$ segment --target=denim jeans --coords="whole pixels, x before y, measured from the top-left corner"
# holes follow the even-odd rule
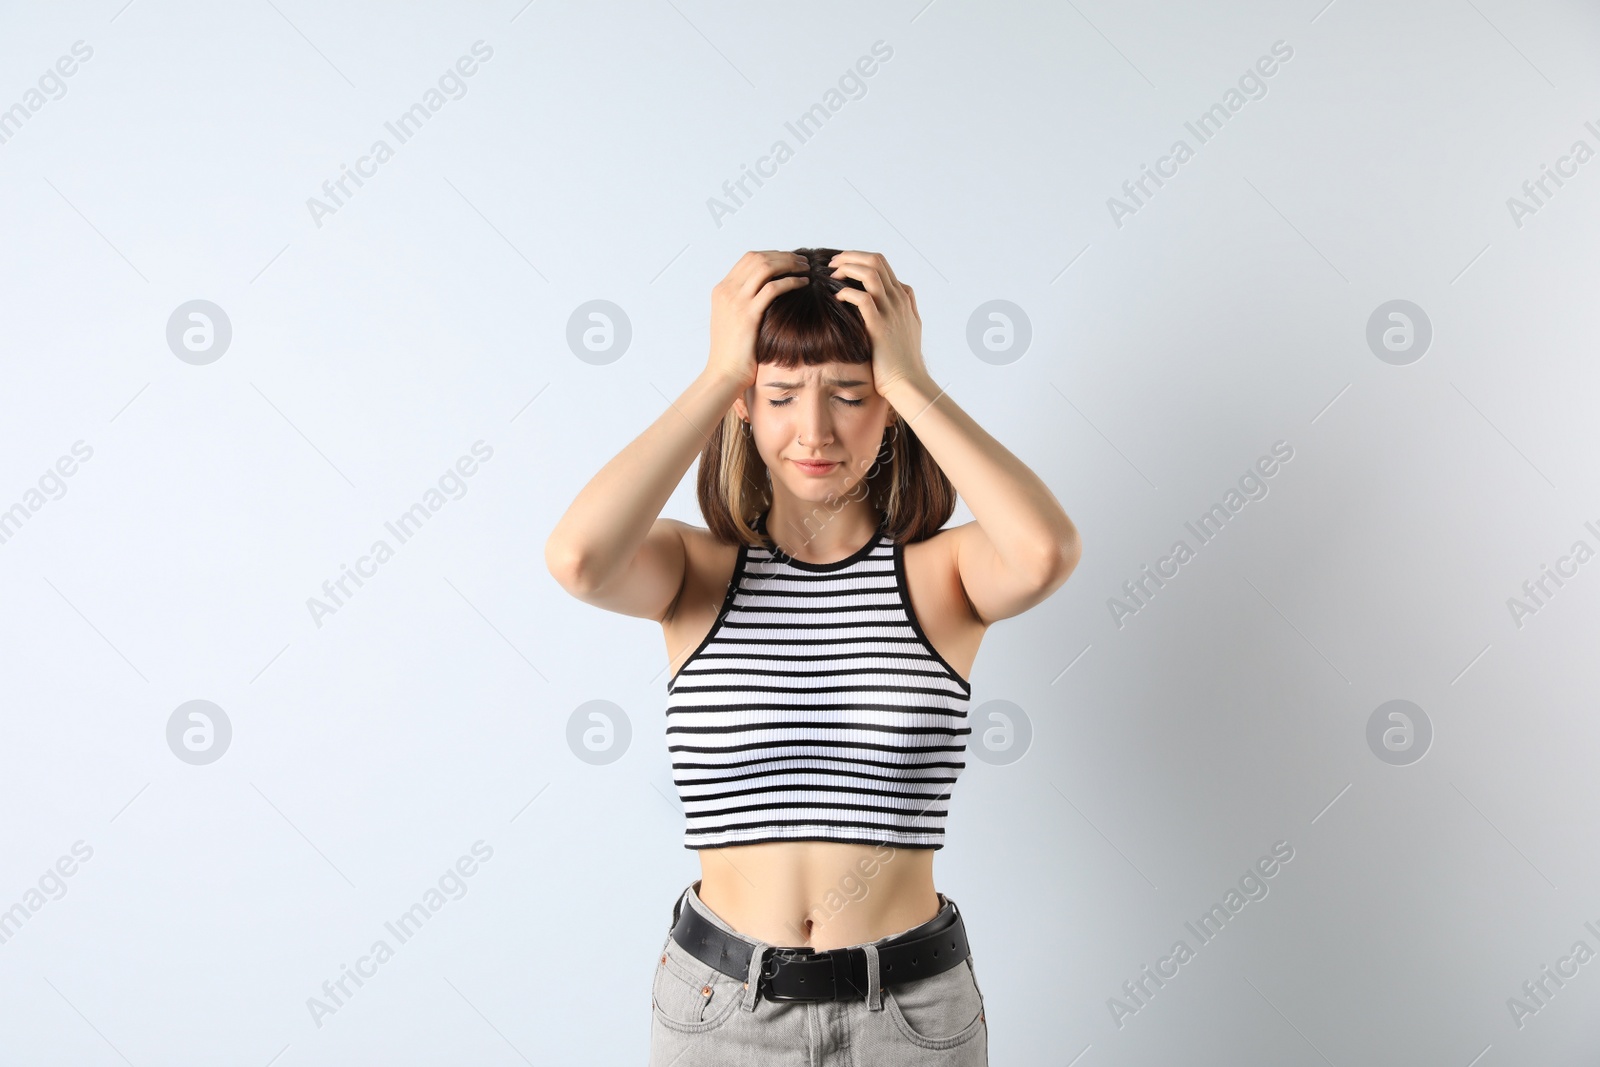
[[[933,976],[881,986],[877,965],[877,947],[910,931],[859,945],[868,955],[870,996],[859,1000],[808,1002],[774,1002],[757,995],[756,975],[763,942],[738,934],[698,899],[698,880],[683,891],[681,907],[692,907],[709,922],[757,947],[746,980],[730,977],[690,955],[668,935],[661,952],[654,979],[649,1067],[911,1067],[987,1067],[987,1033],[983,1000],[970,956],[960,965]],[[948,898],[938,893],[941,908]]]

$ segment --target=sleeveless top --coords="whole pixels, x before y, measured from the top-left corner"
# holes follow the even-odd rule
[[[902,546],[889,539],[882,523],[864,547],[836,563],[808,563],[785,556],[766,536],[764,513],[755,524],[764,546],[741,545],[720,612],[705,638],[668,682],[667,735],[676,784],[686,813],[686,849],[789,840],[823,840],[907,848],[942,848],[949,790],[964,767],[971,687],[930,644],[910,605]]]

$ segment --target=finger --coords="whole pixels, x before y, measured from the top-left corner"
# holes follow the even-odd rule
[[[846,263],[834,267],[834,277],[850,277],[862,282],[864,288],[878,299],[881,308],[901,307],[913,303],[903,291],[906,287],[897,281],[886,281],[878,267],[873,264],[860,264]]]
[[[910,299],[912,310],[920,322],[920,313],[918,309],[914,289],[908,285],[902,286]]]
[[[837,267],[852,264],[872,269],[884,280],[886,290],[892,290],[897,286],[903,285],[888,263],[885,257],[878,253],[850,251],[841,253],[831,261],[830,266]]]
[[[869,329],[875,327],[880,320],[878,309],[870,293],[846,287],[839,290],[834,294],[836,298],[856,305]]]
[[[835,265],[848,262],[874,266],[884,278],[892,283],[899,281],[886,259],[881,253],[851,250],[842,252],[834,260]]]
[[[902,284],[885,257],[880,253],[870,253],[880,271],[891,283],[898,286]]]
[[[802,275],[772,279],[762,286],[752,299],[752,305],[757,308],[763,308],[767,305],[778,295],[808,285],[810,281],[809,276]]]
[[[730,272],[727,280],[732,290],[746,300],[764,280],[766,275],[766,253],[755,250],[750,250],[743,253]]]
[[[835,264],[831,276],[852,278],[861,282],[866,291],[879,298],[887,298],[889,289],[875,266],[862,263],[847,262]]]
[[[755,322],[759,322],[764,316],[767,310],[776,297],[809,284],[809,276],[790,277],[776,278],[767,282],[751,296],[746,306],[747,313],[753,316]]]
[[[751,299],[770,280],[779,275],[808,271],[809,265],[803,257],[787,251],[768,250],[747,252],[741,260],[742,272],[737,289],[745,299]]]
[[[804,256],[791,251],[775,251],[770,254],[772,261],[778,268],[780,273],[810,273],[810,261]]]

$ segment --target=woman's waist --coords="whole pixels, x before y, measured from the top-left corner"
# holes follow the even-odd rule
[[[931,919],[940,909],[932,872],[933,850],[822,841],[786,841],[701,849],[700,900],[736,931],[750,938],[781,946],[808,946],[821,950],[873,941],[902,932]]]

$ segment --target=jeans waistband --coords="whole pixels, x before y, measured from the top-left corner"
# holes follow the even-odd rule
[[[941,907],[933,918],[908,929],[871,941],[845,946],[819,954],[806,945],[787,948],[739,933],[713,912],[699,897],[700,879],[686,887],[673,908],[672,936],[676,941],[685,914],[692,914],[693,922],[715,930],[724,943],[720,948],[702,938],[695,942],[678,942],[687,952],[727,975],[744,979],[740,1006],[747,1011],[754,1010],[759,995],[771,1000],[813,999],[798,992],[796,982],[805,983],[806,977],[796,975],[796,967],[822,981],[809,991],[815,993],[826,987],[834,996],[822,995],[819,999],[837,999],[841,987],[856,991],[865,990],[868,1011],[881,1010],[881,987],[888,984],[882,968],[893,970],[896,961],[901,964],[900,981],[917,978],[917,962],[931,939],[948,938],[952,949],[941,964],[933,962],[940,954],[935,947],[928,963],[920,968],[922,974],[938,974],[954,965],[966,954],[964,925],[955,903],[942,893],[935,892]],[[767,970],[769,953],[781,953],[773,970]],[[819,970],[816,963],[826,960],[827,966]],[[895,958],[885,961],[883,952]]]
[[[697,892],[702,880],[696,879],[682,893],[673,910],[674,925],[682,907],[687,906],[692,908],[706,920],[733,937],[753,947],[766,944],[735,930],[703,903]],[[936,890],[940,908],[934,917],[911,928],[876,939],[870,944],[879,945],[917,937],[936,931],[952,922],[957,912],[956,904],[944,894]],[[862,942],[848,947],[859,947],[869,942]]]

